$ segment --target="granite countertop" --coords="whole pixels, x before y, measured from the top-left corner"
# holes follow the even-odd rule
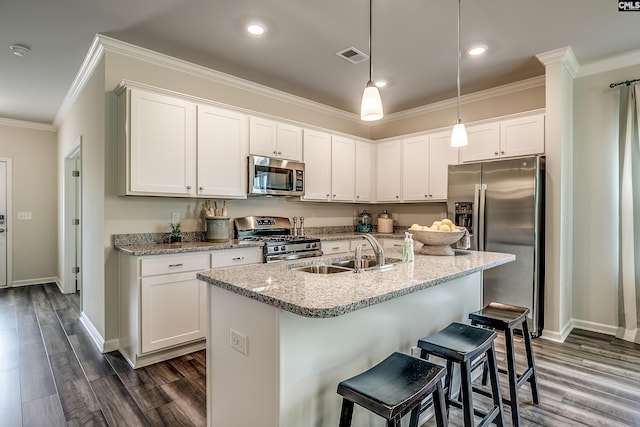
[[[116,235],[114,238],[114,249],[125,254],[135,256],[162,255],[227,249],[243,247],[259,247],[263,246],[263,242],[245,241],[241,243],[236,239],[230,239],[226,242],[218,243],[213,243],[205,241],[186,241],[178,244],[160,243],[151,239],[140,242],[140,239],[127,237],[135,235]],[[351,232],[344,233],[333,233],[325,234],[315,233],[306,235],[323,240],[348,240],[361,238],[363,233]],[[371,233],[377,238],[404,238],[404,233]]]
[[[353,255],[335,256],[327,256],[295,261],[266,264],[248,265],[241,268],[225,268],[198,273],[197,277],[210,284],[305,317],[326,318],[338,316],[391,299],[444,283],[463,276],[514,261],[515,255],[500,253],[456,250],[456,256],[429,256],[416,253],[414,263],[405,263],[397,262],[395,268],[387,271],[368,270],[357,274],[349,271],[335,274],[313,274],[295,270],[296,267],[314,264],[325,264],[333,261],[351,258]],[[390,250],[386,252],[387,258],[400,258],[401,254],[396,250]]]
[[[239,243],[237,239],[229,239],[227,242],[215,243],[203,241],[192,241],[172,244],[168,243],[153,243],[125,245],[114,244],[114,248],[119,251],[128,255],[136,256],[159,255],[186,253],[204,251],[220,250],[243,247],[263,247],[263,242],[247,242]]]

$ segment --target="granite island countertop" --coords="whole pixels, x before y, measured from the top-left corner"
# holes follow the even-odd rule
[[[197,277],[204,282],[302,316],[316,318],[325,318],[334,317],[447,282],[471,274],[514,261],[515,255],[500,253],[456,250],[456,256],[430,256],[416,253],[414,263],[396,262],[395,268],[385,271],[369,270],[358,273],[349,271],[333,274],[314,274],[296,270],[296,268],[313,264],[325,264],[351,258],[351,253],[340,256],[333,255],[294,261],[265,264],[248,265],[241,268],[228,268],[212,270],[198,273]],[[386,253],[388,259],[394,258],[399,259],[402,255],[396,250],[391,250]]]

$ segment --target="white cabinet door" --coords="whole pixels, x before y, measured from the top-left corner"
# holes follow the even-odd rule
[[[324,201],[329,201],[331,196],[331,136],[327,133],[305,129],[304,134],[305,193],[301,200]]]
[[[372,166],[374,145],[363,141],[356,141],[355,148],[355,202],[371,202],[373,199],[372,195],[373,167]]]
[[[195,195],[196,177],[196,107],[194,103],[179,98],[138,89],[129,89],[129,123],[128,160],[125,173],[129,173],[127,183],[126,194],[172,195],[184,196]]]
[[[378,144],[376,147],[377,152],[376,187],[376,201],[381,202],[401,202],[401,177],[402,173],[401,166],[401,140],[395,140]]]
[[[446,201],[447,197],[448,177],[448,166],[458,164],[458,148],[454,148],[450,146],[451,132],[440,132],[438,133],[429,135],[429,167],[428,165],[429,175],[428,179],[429,185],[429,200],[440,201]]]
[[[298,161],[302,161],[303,156],[302,153],[302,130],[300,127],[283,123],[277,123],[276,131],[277,153],[277,157]]]
[[[407,138],[402,141],[402,155],[403,159],[402,168],[402,197],[403,201],[426,201],[430,199],[429,190],[429,135],[414,136],[416,137]]]
[[[145,353],[205,338],[206,334],[206,284],[196,278],[194,272],[147,277],[141,279],[141,352]]]
[[[466,126],[468,138],[468,145],[460,148],[460,161],[465,162],[484,160],[499,158],[500,154],[499,141],[500,143],[500,127],[498,122]]]
[[[250,122],[249,136],[250,154],[269,157],[277,157],[276,139],[277,137],[277,126],[275,121],[252,116],[249,120]]]
[[[247,157],[248,153],[247,116],[241,113],[206,105],[198,105],[197,148],[197,169],[198,185],[197,192],[199,196],[234,198],[247,198]]]
[[[331,201],[345,201],[352,202],[354,199],[355,185],[355,141],[350,139],[339,136],[332,136],[331,149],[331,186],[332,192]]]
[[[299,161],[302,161],[302,129],[296,126],[277,122],[276,121],[252,116],[250,120],[249,139],[250,143],[250,153],[254,155],[281,158]]]
[[[501,156],[507,157],[539,154],[544,153],[544,115],[529,116],[505,120],[500,123],[500,142]]]

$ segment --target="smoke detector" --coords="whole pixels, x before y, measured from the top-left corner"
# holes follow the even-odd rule
[[[357,64],[365,61],[369,59],[369,55],[362,52],[354,47],[350,47],[336,53],[340,57],[354,64]]]

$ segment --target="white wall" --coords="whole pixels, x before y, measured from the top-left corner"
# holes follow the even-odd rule
[[[611,83],[640,77],[640,65],[590,75],[576,79],[574,85],[574,207],[573,226],[574,230],[573,279],[573,317],[575,326],[614,334],[617,323],[618,237],[619,212],[618,205],[618,116],[619,88],[608,88]]]
[[[113,306],[114,297],[109,288],[105,287],[105,253],[111,246],[110,240],[105,237],[104,228],[105,158],[105,118],[104,67],[99,64],[64,118],[58,132],[58,142],[57,161],[59,170],[64,171],[65,158],[69,155],[79,137],[82,137],[82,191],[82,262],[81,269],[83,277],[82,300],[82,311],[103,338],[117,334],[117,319],[105,314],[105,307],[110,304]],[[59,239],[57,250],[61,256],[58,265],[59,275],[64,276],[64,239]],[[64,204],[62,190],[58,198],[58,210],[61,219],[58,224],[58,235],[63,236],[63,226],[62,221]],[[57,184],[60,189],[64,188],[62,174],[59,174]],[[117,314],[117,302],[115,308]]]
[[[55,159],[56,147],[56,132],[52,126],[8,120],[1,120],[0,125],[0,158],[10,158],[12,162],[12,179],[13,189],[12,212],[13,224],[6,224],[12,227],[13,246],[12,251],[12,285],[43,283],[57,280],[57,226],[56,195],[58,190],[56,186],[57,166]],[[18,211],[32,212],[32,221],[17,220]]]

